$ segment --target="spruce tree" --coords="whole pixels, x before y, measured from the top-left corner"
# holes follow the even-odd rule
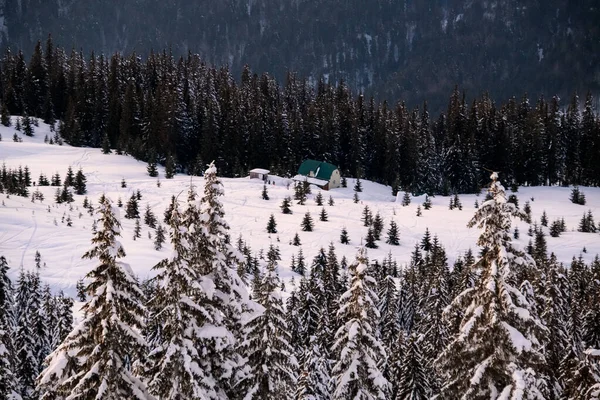
[[[335,204],[335,202],[332,196],[330,195],[328,202],[329,207],[330,206],[334,206]]]
[[[336,400],[355,399],[385,399],[389,384],[379,368],[379,364],[385,360],[385,351],[377,336],[376,328],[379,318],[377,307],[378,299],[374,291],[376,287],[375,281],[368,273],[369,269],[365,250],[361,248],[354,263],[349,266],[349,271],[351,279],[350,289],[340,297],[340,308],[337,315],[340,326],[335,335],[335,341],[332,349],[338,356],[332,372],[334,390],[332,398]]]
[[[301,244],[300,238],[297,232],[296,232],[292,241],[292,245],[296,246],[300,246]]]
[[[42,399],[52,399],[69,397],[87,399],[95,398],[116,399],[124,398],[133,399],[150,399],[144,384],[132,371],[131,366],[146,355],[146,344],[140,333],[143,327],[144,309],[142,305],[142,293],[129,266],[118,260],[126,255],[117,238],[120,234],[120,224],[115,215],[116,211],[108,198],[102,197],[97,212],[100,227],[92,239],[93,246],[82,258],[97,259],[99,264],[87,276],[89,283],[87,289],[89,300],[83,307],[83,319],[56,350],[49,356],[47,366],[38,379],[38,389],[42,395]]]
[[[425,200],[423,204],[423,208],[426,210],[428,210],[432,207],[432,203],[430,197],[427,195],[426,194]]]
[[[32,400],[38,398],[38,393],[35,387],[35,380],[40,368],[40,361],[37,355],[38,345],[44,337],[38,337],[37,329],[39,301],[36,284],[32,273],[21,271],[17,282],[16,295],[16,325],[14,335],[15,357],[15,368],[14,372],[18,378],[16,390],[23,399],[28,400]]]
[[[206,380],[214,386],[213,391],[221,398],[231,392],[235,387],[242,360],[236,345],[242,338],[241,326],[257,306],[250,298],[244,283],[238,275],[239,266],[243,261],[240,254],[230,242],[229,235],[229,226],[226,221],[221,198],[224,194],[223,185],[216,175],[217,170],[212,162],[204,174],[204,194],[198,203],[195,199],[196,195],[191,187],[188,199],[188,205],[184,213],[184,225],[187,229],[186,240],[190,243],[189,264],[195,270],[203,287],[195,292],[194,300],[203,307],[203,317],[201,329],[207,332],[196,346],[202,350],[203,356],[200,367],[210,376]]]
[[[328,221],[328,215],[324,207],[323,207],[320,213],[320,217],[319,219],[324,222]]]
[[[365,247],[372,249],[375,249],[379,247],[376,243],[376,238],[373,227],[369,227],[367,233],[367,235],[365,239]]]
[[[347,227],[343,227],[340,236],[340,243],[345,244],[349,244],[350,241],[348,236],[348,232],[346,228]]]
[[[540,222],[542,226],[547,227],[548,225],[548,218],[545,210],[544,210],[541,217]]]
[[[7,274],[9,267],[6,258],[0,255],[0,398],[16,400],[20,397],[15,391],[17,387],[17,382],[14,369],[14,365],[13,326],[13,303],[12,299],[13,293],[11,282]]]
[[[403,205],[401,206],[406,206],[410,205],[411,201],[411,197],[409,193],[408,192],[404,192],[404,193],[401,204]]]
[[[190,249],[188,243],[184,240],[183,221],[176,201],[169,220],[171,240],[173,251],[172,256],[159,262],[154,268],[158,273],[154,279],[156,286],[149,305],[154,311],[150,321],[152,325],[160,328],[160,333],[154,335],[144,373],[148,382],[148,389],[155,397],[163,399],[201,399],[215,397],[214,388],[205,381],[211,377],[200,367],[202,355],[196,346],[200,341],[200,332],[205,316],[200,312],[203,308],[194,298],[199,286],[197,273],[188,262]]]
[[[277,233],[277,229],[276,228],[277,224],[276,222],[273,214],[271,214],[269,218],[268,224],[266,229],[268,233]]]
[[[176,172],[176,164],[173,155],[169,154],[166,159],[165,168],[165,178],[168,179],[172,179],[174,176]]]
[[[261,195],[263,200],[268,200],[270,199],[268,193],[266,184],[263,185],[262,195]]]
[[[419,217],[422,216],[421,206],[419,205],[418,204],[416,215],[417,216]]]
[[[317,206],[322,206],[323,204],[323,196],[321,191],[319,191],[317,195],[315,197],[315,201]]]
[[[64,180],[64,186],[74,186],[75,184],[75,176],[71,166],[69,166]]]
[[[165,231],[161,224],[160,223],[156,229],[154,243],[154,247],[156,251],[161,250],[163,245],[165,241]]]
[[[361,220],[363,221],[363,225],[366,227],[370,226],[372,223],[373,218],[369,207],[366,205],[363,210]]]
[[[382,231],[383,231],[384,224],[383,220],[381,216],[378,212],[373,220],[372,226],[373,228],[373,232],[375,239],[376,240],[380,240]]]
[[[397,392],[393,400],[425,400],[431,398],[431,388],[430,383],[431,375],[427,374],[419,336],[413,333],[409,337],[404,346],[403,353],[399,369],[399,373],[397,387]]]
[[[240,352],[247,361],[246,368],[248,369],[246,377],[240,382],[241,388],[241,396],[246,399],[265,399],[269,398],[286,399],[291,399],[291,394],[297,380],[296,373],[298,366],[291,343],[291,338],[285,318],[285,313],[282,299],[278,291],[281,285],[277,272],[279,257],[272,244],[268,252],[266,270],[260,283],[260,289],[256,300],[265,310],[248,322],[244,328],[244,340],[240,346]]]
[[[313,228],[314,226],[312,218],[309,212],[307,212],[304,217],[302,221],[301,226],[303,231],[309,231],[307,232],[313,231]]]
[[[74,185],[75,193],[78,195],[83,195],[87,193],[86,182],[86,178],[81,168],[80,168],[75,176]]]
[[[125,218],[130,219],[135,219],[139,218],[138,201],[135,194],[132,194],[132,195],[130,199],[127,203],[126,208]]]
[[[148,162],[147,171],[149,176],[152,177],[158,177],[158,173],[157,164],[154,158],[150,158],[152,159]]]
[[[144,216],[144,223],[150,227],[151,228],[156,228],[156,224],[157,222],[156,217],[152,211],[149,204],[147,204],[145,209]]]
[[[390,227],[387,233],[387,236],[386,243],[392,245],[399,245],[399,232],[398,227],[395,221],[393,219],[390,223]]]
[[[541,365],[546,361],[540,352],[542,333],[545,329],[541,321],[532,316],[533,306],[513,285],[518,268],[523,268],[521,260],[532,263],[525,255],[512,246],[509,235],[512,216],[525,219],[526,215],[507,202],[504,189],[497,179],[497,173],[492,173],[490,191],[493,200],[483,204],[469,223],[469,227],[478,226],[482,231],[477,244],[487,251],[471,268],[475,271],[481,271],[481,277],[474,288],[465,290],[454,299],[449,310],[465,310],[458,333],[438,358],[437,365],[445,379],[440,393],[443,398],[497,397],[500,393],[508,397],[517,396],[525,398],[543,398],[540,388]]]
[[[290,209],[291,204],[291,200],[289,197],[285,197],[282,202],[281,206],[280,207],[282,211],[283,214],[292,214],[291,207]]]
[[[27,136],[32,137],[34,133],[34,129],[32,121],[30,117],[26,114],[22,117],[21,122],[23,133]]]
[[[357,177],[356,182],[355,180],[354,190],[357,194],[358,193],[362,192],[362,182],[360,181],[360,177]]]
[[[134,228],[134,233],[133,240],[136,240],[137,238],[141,238],[141,230],[140,219],[138,218],[136,218]]]
[[[77,299],[81,302],[85,302],[87,297],[86,294],[86,286],[84,282],[83,278],[78,280],[76,285],[77,295]]]

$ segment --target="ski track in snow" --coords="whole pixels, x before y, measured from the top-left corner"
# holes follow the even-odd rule
[[[279,246],[282,258],[279,271],[289,291],[291,277],[299,277],[290,270],[290,259],[301,249],[289,243],[298,232],[307,267],[322,246],[326,251],[331,241],[335,244],[338,260],[345,256],[350,263],[367,232],[361,220],[363,208],[368,205],[374,215],[379,212],[384,220],[384,227],[378,249],[368,249],[368,258],[381,260],[391,252],[393,258],[402,266],[408,263],[412,252],[428,227],[432,236],[437,235],[446,252],[450,266],[470,247],[476,255],[479,230],[465,227],[475,212],[474,203],[476,198],[481,205],[484,195],[460,195],[464,210],[448,210],[449,197],[432,197],[432,209],[422,211],[422,217],[416,217],[417,206],[423,203],[425,196],[413,197],[410,206],[401,206],[402,191],[396,199],[391,194],[391,188],[364,180],[359,204],[353,202],[354,179],[348,178],[348,187],[323,192],[324,206],[328,214],[328,222],[318,220],[322,206],[317,206],[314,199],[320,190],[314,186],[304,206],[292,201],[292,215],[281,214],[280,204],[286,196],[293,198],[294,190],[286,185],[290,180],[275,177],[275,185],[267,185],[270,201],[261,200],[263,181],[244,178],[223,178],[225,217],[231,228],[231,237],[234,243],[241,234],[255,254],[273,244]],[[95,266],[94,260],[84,260],[80,257],[91,245],[93,219],[82,206],[84,196],[76,196],[72,206],[53,203],[56,187],[39,187],[46,199],[42,203],[17,196],[0,195],[5,205],[0,207],[0,252],[9,262],[11,278],[16,278],[20,266],[26,269],[33,269],[35,251],[39,251],[46,266],[41,271],[42,278],[55,291],[62,290],[74,296],[76,282]],[[103,192],[116,203],[119,196],[124,204],[135,191],[140,190],[143,197],[138,205],[142,216],[147,203],[163,226],[163,213],[174,194],[184,207],[191,177],[179,174],[173,179],[164,179],[164,167],[158,167],[161,187],[157,187],[157,179],[147,176],[147,164],[127,156],[113,154],[105,155],[99,149],[43,144],[45,134],[51,135],[48,126],[40,122],[33,138],[23,137],[23,143],[0,141],[0,159],[8,168],[29,165],[32,180],[37,180],[41,171],[49,178],[57,171],[63,180],[69,166],[83,169],[87,179],[88,198],[95,206]],[[558,238],[546,237],[549,251],[554,251],[561,262],[569,264],[573,256],[582,255],[588,263],[600,250],[600,235],[575,231],[584,212],[591,211],[600,221],[600,188],[581,188],[589,202],[585,207],[569,203],[570,188],[554,187],[521,187],[517,194],[521,208],[529,199],[532,209],[532,221],[539,220],[543,211],[547,211],[549,223],[564,216],[568,230]],[[120,219],[123,227],[121,241],[127,254],[125,260],[142,280],[153,275],[152,267],[172,252],[168,244],[160,251],[155,251],[146,226],[142,224],[142,238],[133,241],[134,220],[124,219],[125,209],[120,209]],[[399,225],[400,246],[391,246],[384,243],[391,219]],[[531,238],[527,235],[528,223],[515,222],[522,235],[514,242],[523,249]],[[306,212],[310,212],[314,222],[314,232],[302,232],[301,222]],[[275,215],[278,233],[268,235],[265,228],[270,214]],[[339,236],[344,225],[348,230],[350,245],[339,244]],[[14,128],[0,126],[0,133],[5,139],[13,136]],[[203,190],[203,179],[195,176],[192,181],[201,197]],[[72,228],[60,221],[70,215],[73,221]],[[329,195],[335,199],[334,207],[328,205]],[[127,188],[121,188],[121,178],[127,181]]]
[[[21,257],[20,267],[23,268],[24,266],[24,262],[25,256],[34,238],[37,231],[38,224],[37,223],[37,219],[35,215],[35,211],[32,211],[32,217],[34,226],[33,227],[33,231],[29,239],[26,244]]]

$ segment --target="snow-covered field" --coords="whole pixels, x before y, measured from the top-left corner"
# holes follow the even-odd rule
[[[449,197],[436,196],[432,200],[434,206],[420,217],[416,216],[417,205],[423,203],[424,198],[413,198],[410,206],[404,207],[392,196],[390,187],[364,181],[359,204],[353,202],[354,179],[348,179],[348,187],[323,192],[329,222],[319,222],[320,207],[315,204],[314,197],[320,189],[313,187],[305,206],[292,204],[293,215],[282,215],[280,208],[282,199],[287,196],[293,197],[293,187],[287,187],[285,179],[275,179],[275,184],[268,187],[270,201],[261,200],[262,181],[246,178],[224,179],[226,217],[231,227],[234,241],[241,233],[254,252],[268,248],[270,243],[278,244],[282,255],[280,274],[287,282],[294,274],[289,267],[292,254],[298,254],[299,247],[290,244],[295,232],[299,234],[302,248],[308,264],[320,248],[335,244],[338,257],[345,256],[352,260],[367,230],[361,220],[363,208],[367,204],[375,215],[379,211],[386,225],[378,249],[368,250],[370,259],[382,259],[389,254],[401,265],[409,261],[411,252],[427,228],[440,239],[446,250],[450,264],[469,248],[476,248],[477,229],[469,229],[465,226],[473,214],[475,199],[482,203],[484,195],[460,195],[463,209],[449,211]],[[35,251],[40,251],[45,266],[41,271],[42,279],[50,284],[54,290],[62,289],[74,296],[76,282],[94,266],[93,261],[81,259],[81,255],[90,247],[91,230],[93,219],[82,206],[84,196],[75,196],[75,204],[54,204],[55,187],[41,187],[45,201],[32,203],[30,198],[0,194],[0,252],[9,262],[11,278],[16,278],[19,268],[33,269]],[[13,142],[14,127],[0,127],[0,160],[9,168],[27,165],[35,182],[42,171],[49,178],[58,171],[63,181],[69,165],[76,172],[81,167],[87,178],[88,198],[95,204],[103,192],[115,202],[120,197],[125,204],[133,192],[139,190],[143,196],[139,207],[141,216],[148,203],[160,221],[172,195],[178,195],[184,201],[191,180],[202,192],[203,178],[180,175],[171,180],[164,179],[164,169],[159,167],[161,187],[157,187],[157,178],[149,177],[146,170],[147,165],[128,156],[105,155],[98,149],[44,144],[44,135],[54,136],[41,121],[32,138],[19,134],[23,142]],[[539,220],[545,209],[550,222],[564,216],[568,230],[558,238],[547,237],[548,249],[556,254],[559,260],[568,263],[574,255],[579,256],[585,246],[587,252],[582,255],[589,262],[600,250],[600,234],[576,232],[582,214],[589,210],[600,219],[600,188],[581,187],[588,201],[584,207],[569,202],[570,188],[552,187],[519,188],[517,195],[521,206],[530,199],[533,220]],[[126,260],[141,278],[150,277],[155,264],[170,253],[168,242],[161,251],[154,250],[153,241],[148,238],[149,228],[142,224],[142,239],[133,240],[134,220],[122,218],[123,230],[122,242],[127,254]],[[385,234],[393,218],[400,228],[400,246],[385,245]],[[308,210],[316,224],[313,232],[302,232],[300,222]],[[278,233],[269,235],[265,232],[270,213],[276,217]],[[527,223],[519,222],[520,238],[517,242],[523,246],[528,244]],[[339,244],[340,231],[344,226],[348,229],[351,245]],[[70,214],[74,225],[70,227],[61,220]],[[326,205],[330,194],[336,200],[333,207]],[[127,188],[121,188],[122,177],[127,181]]]

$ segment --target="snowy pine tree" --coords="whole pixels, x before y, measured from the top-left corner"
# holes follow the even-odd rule
[[[279,257],[272,244],[268,252],[266,270],[262,278],[256,300],[264,309],[263,313],[256,316],[244,326],[245,339],[240,346],[240,351],[246,360],[247,375],[241,381],[241,394],[244,399],[266,399],[275,398],[284,400],[290,398],[297,379],[296,372],[298,365],[291,343],[291,337],[287,326],[283,304],[279,290],[281,284],[277,272]]]
[[[376,329],[379,317],[377,306],[378,299],[374,291],[376,285],[374,279],[368,275],[368,262],[365,249],[361,248],[357,255],[356,261],[350,265],[349,270],[351,279],[350,289],[341,296],[338,314],[338,320],[341,325],[335,335],[335,342],[333,348],[338,357],[332,372],[335,388],[333,395],[334,400],[359,399],[369,400],[384,399],[389,385],[379,368],[379,363],[385,360],[386,355],[383,347],[377,337]]]
[[[204,194],[198,204],[195,200],[195,194],[191,188],[187,208],[184,213],[184,225],[187,229],[186,238],[190,244],[189,265],[197,274],[201,290],[196,291],[194,300],[203,307],[204,320],[200,328],[203,333],[197,347],[203,356],[200,368],[205,370],[217,396],[221,398],[234,390],[238,377],[236,373],[242,366],[242,359],[235,344],[242,338],[243,321],[247,320],[254,311],[255,303],[250,300],[245,286],[237,272],[239,266],[243,261],[241,253],[229,242],[229,227],[225,219],[221,198],[224,194],[223,185],[217,177],[216,167],[212,163],[204,173]]]
[[[82,307],[84,318],[56,350],[47,358],[47,366],[38,379],[38,389],[42,395],[42,399],[53,399],[74,398],[88,399],[99,398],[112,400],[123,399],[150,399],[144,384],[132,371],[132,364],[143,357],[146,351],[146,343],[140,333],[143,326],[142,292],[129,266],[118,260],[126,255],[117,238],[120,234],[121,225],[117,217],[118,209],[113,207],[109,199],[102,197],[97,212],[100,227],[92,239],[93,247],[83,255],[84,258],[97,259],[100,264],[86,276],[90,283],[87,288],[89,301]]]
[[[171,258],[163,260],[153,268],[159,272],[155,279],[156,284],[155,293],[149,304],[154,311],[151,326],[160,327],[160,334],[152,335],[158,338],[156,343],[152,343],[145,372],[147,378],[149,392],[161,399],[202,399],[215,397],[214,388],[206,381],[210,382],[208,375],[200,366],[202,356],[197,347],[200,340],[203,319],[202,306],[193,299],[195,292],[201,290],[196,271],[191,268],[188,262],[190,250],[184,236],[186,231],[182,224],[177,201],[171,212],[170,226],[173,251]]]
[[[512,246],[510,236],[511,217],[526,218],[524,214],[516,210],[513,204],[507,203],[504,189],[497,179],[497,173],[492,173],[490,191],[492,199],[483,203],[469,223],[470,227],[477,225],[482,231],[477,243],[485,250],[483,256],[471,267],[482,272],[476,287],[465,290],[454,299],[449,312],[454,308],[465,310],[459,332],[441,354],[437,361],[440,370],[446,378],[441,394],[442,398],[483,398],[544,399],[538,387],[539,372],[545,358],[540,351],[540,340],[545,328],[540,320],[535,318],[530,310],[533,306],[513,285],[517,268],[532,261]]]
[[[13,370],[14,366],[13,360],[14,360],[13,331],[13,302],[12,298],[13,294],[12,285],[10,280],[7,275],[9,267],[5,257],[0,255],[0,398],[10,400],[16,400],[21,398],[15,391],[17,382],[15,374]]]

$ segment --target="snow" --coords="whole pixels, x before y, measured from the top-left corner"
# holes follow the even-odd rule
[[[327,248],[331,241],[335,244],[338,260],[345,256],[351,263],[367,231],[361,220],[363,208],[368,205],[373,214],[380,213],[384,220],[384,231],[378,249],[369,249],[369,260],[382,259],[389,254],[401,265],[408,263],[415,243],[419,242],[427,228],[438,237],[446,250],[450,265],[469,248],[478,251],[475,243],[481,231],[465,227],[475,212],[475,200],[482,204],[485,195],[459,195],[464,209],[448,211],[449,198],[441,196],[432,197],[432,210],[423,210],[422,218],[416,216],[417,206],[423,203],[425,196],[412,197],[411,205],[404,207],[396,203],[390,187],[363,180],[359,204],[353,202],[355,180],[349,177],[347,187],[322,192],[326,205],[329,194],[335,199],[335,207],[326,206],[329,222],[320,222],[317,217],[322,208],[315,204],[314,198],[320,189],[313,187],[304,207],[293,202],[291,215],[283,215],[279,207],[284,197],[293,197],[293,186],[287,186],[291,180],[270,176],[275,183],[267,186],[270,200],[262,200],[263,181],[244,178],[222,178],[225,194],[221,199],[234,244],[240,234],[255,253],[273,244],[279,246],[282,259],[279,270],[288,292],[293,275],[297,284],[300,280],[289,268],[292,255],[297,255],[300,248],[289,244],[296,232],[300,236],[304,255],[308,265],[321,247]],[[56,187],[39,187],[45,198],[43,203],[12,195],[0,194],[0,254],[8,258],[10,279],[16,279],[19,268],[34,269],[34,254],[38,249],[46,266],[41,269],[41,277],[56,291],[61,289],[74,297],[76,282],[96,266],[95,261],[80,258],[91,246],[93,217],[82,206],[84,196],[76,196],[71,210],[68,204],[53,204]],[[63,180],[69,165],[76,171],[81,167],[87,178],[88,199],[97,207],[99,198],[103,192],[116,204],[119,197],[125,203],[138,188],[143,196],[139,204],[140,211],[148,204],[162,224],[163,213],[174,194],[184,201],[191,180],[201,194],[205,179],[179,174],[173,179],[164,179],[164,168],[159,167],[160,188],[156,178],[149,177],[146,170],[147,164],[124,155],[104,154],[98,149],[44,144],[44,135],[54,136],[41,121],[32,138],[22,136],[23,143],[12,142],[14,128],[0,126],[0,162],[11,168],[27,165],[35,182],[42,171],[49,178],[57,171]],[[587,203],[584,207],[569,202],[571,188],[557,187],[520,187],[517,195],[522,206],[528,199],[531,204],[533,221],[539,220],[545,209],[550,222],[564,216],[568,230],[558,238],[546,237],[549,251],[553,251],[559,260],[569,265],[573,256],[579,256],[585,246],[584,260],[589,263],[600,250],[600,234],[575,232],[582,214],[590,209],[595,216],[600,216],[600,188],[579,187],[586,195]],[[125,210],[120,210],[122,228],[119,240],[127,255],[122,259],[141,280],[154,276],[153,266],[173,253],[169,242],[159,251],[153,250],[154,231],[142,224],[142,238],[133,241],[134,220],[122,218]],[[399,225],[400,247],[385,244],[385,234],[392,219]],[[314,232],[303,232],[299,226],[306,211],[311,213],[315,223]],[[526,222],[517,222],[522,237],[515,241],[518,247],[524,248],[529,240]],[[265,227],[271,212],[276,217],[278,233],[267,235]],[[339,236],[343,226],[349,231],[350,245],[339,244]],[[70,215],[73,221],[72,228],[60,221]],[[121,178],[126,180],[127,188],[121,188]],[[153,239],[147,239],[150,230]]]
[[[266,174],[267,174],[271,171],[269,170],[260,168],[257,168],[250,170],[249,173]]]

